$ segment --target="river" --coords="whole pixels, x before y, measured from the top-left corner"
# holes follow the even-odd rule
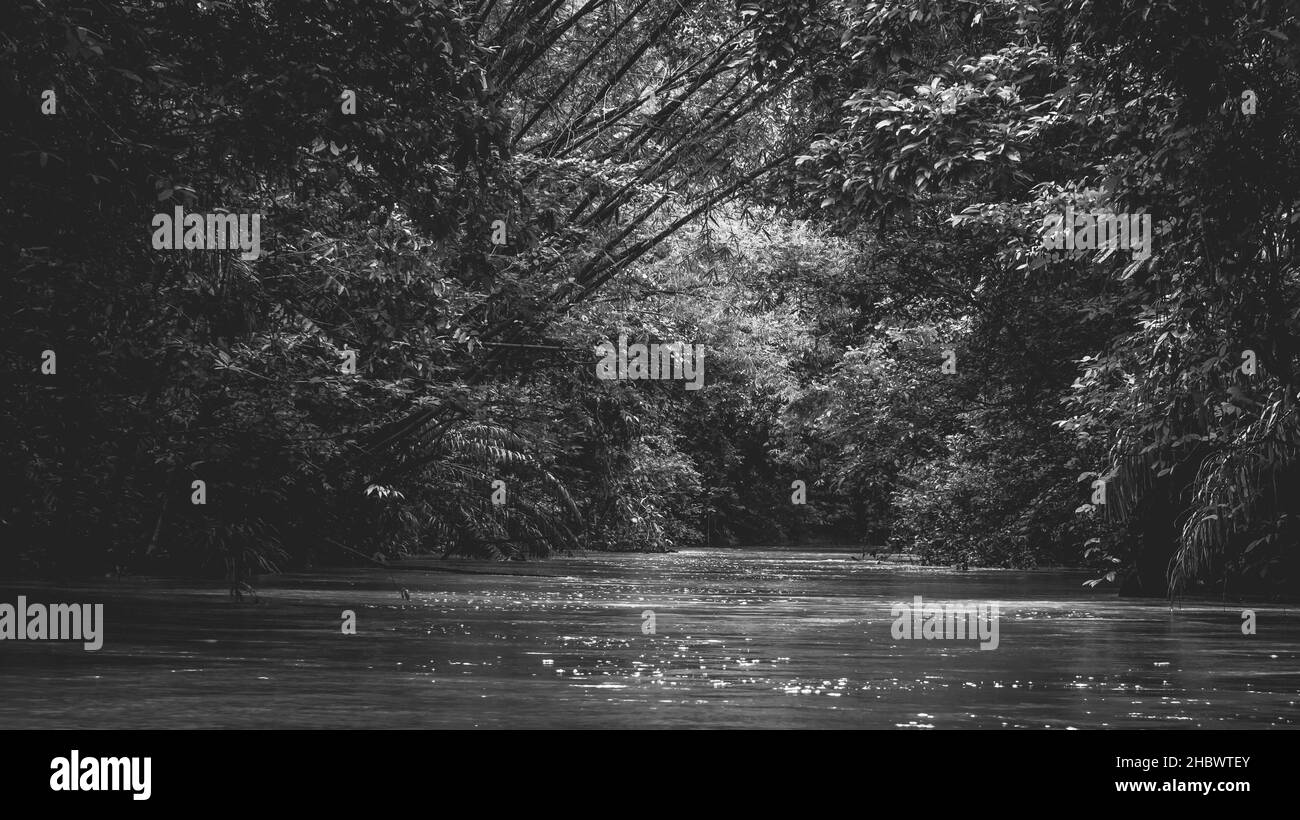
[[[600,727],[917,728],[1291,727],[1300,719],[1300,614],[1280,606],[1255,605],[1257,635],[1243,635],[1242,605],[1201,599],[1178,603],[1117,598],[1113,589],[1081,587],[1088,573],[1054,571],[950,570],[851,560],[843,550],[705,549],[669,554],[592,554],[524,563],[432,560],[262,579],[259,604],[235,604],[222,587],[143,579],[106,580],[75,586],[1,584],[0,600],[104,603],[104,646],[91,653],[76,643],[0,641],[0,728],[497,728]],[[972,640],[894,640],[890,607],[918,595],[929,601],[997,603],[1000,642],[991,652]],[[356,635],[342,634],[343,610],[355,612]],[[654,634],[644,633],[646,609],[654,612]]]

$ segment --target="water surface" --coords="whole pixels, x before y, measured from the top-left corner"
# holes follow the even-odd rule
[[[0,600],[105,603],[105,641],[101,651],[85,652],[79,643],[0,641],[0,728],[333,728],[613,727],[918,728],[1291,727],[1300,716],[1300,612],[1257,604],[1257,635],[1242,635],[1241,604],[1199,600],[1180,604],[1115,598],[1114,590],[1084,588],[1087,573],[974,570],[966,572],[851,561],[845,552],[713,549],[667,554],[595,554],[526,563],[433,561],[263,579],[260,605],[234,604],[224,588],[142,579],[114,580],[72,587],[5,585]],[[892,639],[890,607],[917,595],[929,600],[997,603],[1001,612],[998,649],[983,652],[974,641],[901,641]],[[342,635],[342,611],[356,613],[357,635]],[[655,612],[655,634],[643,634],[643,611]]]

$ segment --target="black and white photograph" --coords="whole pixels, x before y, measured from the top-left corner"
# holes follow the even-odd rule
[[[0,19],[0,730],[7,781],[50,806],[141,808],[183,796],[181,752],[243,779],[265,762],[349,747],[369,761],[427,747],[509,768],[618,757],[634,771],[643,737],[728,738],[737,754],[762,730],[765,757],[796,756],[793,732],[836,761],[828,779],[882,778],[905,759],[1004,760],[1056,800],[1147,806],[1124,792],[1182,793],[1219,812],[1287,791],[1279,733],[1300,726],[1300,9],[1298,0],[4,0]],[[376,787],[310,769],[293,789],[326,801]],[[391,795],[424,788],[402,775]]]

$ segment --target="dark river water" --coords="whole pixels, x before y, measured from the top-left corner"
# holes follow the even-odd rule
[[[235,604],[224,589],[133,578],[69,587],[3,585],[0,601],[104,603],[104,648],[89,653],[78,643],[0,641],[0,728],[327,728],[617,727],[918,728],[1291,727],[1300,719],[1300,612],[1257,604],[1257,635],[1242,634],[1242,605],[1197,599],[1179,604],[1117,598],[1113,589],[1083,588],[1087,573],[950,570],[850,561],[845,552],[766,550],[687,550],[676,554],[599,554],[527,563],[436,561],[263,579],[260,604]],[[998,604],[998,647],[987,651],[971,640],[895,640],[891,607],[918,595],[929,601]],[[356,635],[342,634],[343,610],[356,613]],[[645,610],[654,611],[654,634],[643,633]],[[411,601],[403,601],[393,584],[410,589]]]

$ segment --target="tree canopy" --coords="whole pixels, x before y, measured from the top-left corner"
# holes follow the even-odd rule
[[[214,572],[235,580],[292,566],[423,553],[521,558],[574,549],[650,549],[824,538],[914,552],[933,564],[1095,567],[1098,582],[1161,595],[1204,587],[1293,589],[1296,581],[1300,295],[1294,257],[1298,8],[1285,1],[745,0],[208,0],[186,4],[19,1],[0,34],[1,146],[9,167],[0,212],[0,326],[11,388],[0,399],[5,444],[2,565],[10,572]],[[622,335],[636,342],[703,345],[704,383],[597,379],[593,349]],[[151,217],[183,212],[261,215],[261,256],[153,248]],[[1073,212],[1149,218],[1149,254],[1086,242],[1050,253],[1048,225]],[[807,504],[792,503],[792,482],[807,482]]]

